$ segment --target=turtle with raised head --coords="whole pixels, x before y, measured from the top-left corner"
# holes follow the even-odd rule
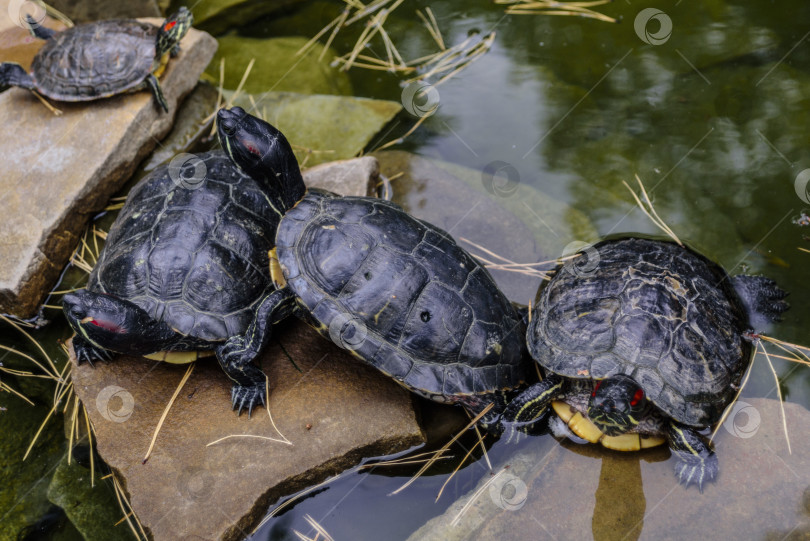
[[[165,69],[170,57],[178,54],[180,41],[193,23],[193,16],[187,8],[181,7],[176,13],[165,20],[159,27],[132,19],[115,19],[81,24],[58,33],[37,24],[29,16],[28,23],[33,35],[48,42],[35,55],[29,74],[18,63],[8,62],[0,63],[0,87],[16,86],[33,90],[54,100],[67,102],[88,101],[149,88],[162,109],[168,113],[168,105],[163,95],[158,79]]]
[[[243,351],[238,365],[223,357],[222,351],[231,352],[252,325],[264,326],[255,319],[275,288],[270,277],[268,251],[272,249],[278,218],[271,203],[277,196],[274,186],[255,180],[238,169],[222,151],[213,151],[185,160],[181,166],[163,165],[142,179],[130,192],[124,206],[112,226],[86,288],[63,296],[63,312],[74,331],[73,348],[78,362],[111,359],[112,352],[180,363],[194,361],[201,351],[213,350],[227,376],[233,381],[232,400],[234,408],[251,410],[265,398],[265,376],[253,362],[260,350]]]
[[[701,431],[717,422],[736,394],[741,377],[750,364],[754,327],[778,319],[789,306],[783,299],[787,294],[768,278],[757,276],[729,276],[720,266],[694,251],[673,242],[633,238],[600,242],[564,263],[541,293],[526,335],[532,356],[548,374],[543,381],[527,388],[507,407],[502,420],[507,427],[520,428],[523,423],[533,423],[552,406],[578,437],[618,450],[637,450],[666,442],[677,459],[675,472],[683,485],[697,484],[700,489],[718,475],[718,459]]]
[[[496,405],[483,420],[484,427],[498,417],[508,392],[522,387],[531,367],[525,345],[525,326],[519,313],[497,287],[488,271],[441,229],[413,217],[391,202],[369,197],[342,197],[333,193],[305,187],[296,159],[286,138],[274,127],[237,107],[219,110],[217,124],[221,143],[236,165],[258,181],[276,183],[281,195],[271,202],[280,219],[270,270],[277,288],[260,308],[261,315],[242,341],[224,346],[223,355],[230,363],[241,364],[240,358],[269,339],[272,325],[294,314],[311,324],[318,332],[391,377],[412,392],[436,401],[461,404],[477,414],[491,402]]]

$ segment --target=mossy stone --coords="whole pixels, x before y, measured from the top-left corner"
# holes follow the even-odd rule
[[[294,92],[304,94],[352,95],[352,87],[347,74],[329,64],[336,55],[333,50],[327,50],[322,59],[319,58],[324,49],[322,45],[316,44],[303,55],[295,55],[309,40],[303,37],[284,37],[265,39],[250,38],[233,35],[218,38],[219,48],[203,77],[218,86],[220,78],[219,70],[220,59],[225,58],[224,77],[224,89],[236,90],[252,58],[256,60],[243,88],[246,93],[281,92]]]

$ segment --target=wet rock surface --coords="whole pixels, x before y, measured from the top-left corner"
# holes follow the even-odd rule
[[[446,513],[430,521],[410,537],[414,541],[481,539],[522,540],[529,539],[668,539],[676,531],[679,538],[767,539],[805,538],[810,532],[810,511],[807,506],[810,483],[810,443],[806,429],[810,420],[810,411],[796,404],[785,404],[792,454],[788,452],[778,402],[767,399],[746,399],[742,409],[720,429],[715,440],[721,470],[717,483],[707,485],[701,495],[694,486],[688,490],[678,485],[668,451],[662,447],[639,453],[610,452],[595,446],[559,445],[550,437],[537,438],[504,464],[495,465],[496,472],[510,466],[465,508],[475,490],[450,506]]]
[[[497,191],[499,181],[485,182],[482,172],[450,163],[423,157],[403,151],[381,151],[373,154],[380,162],[382,173],[393,180],[394,201],[418,218],[426,220],[449,232],[460,245],[472,253],[500,263],[494,256],[485,253],[463,240],[467,239],[501,256],[520,263],[533,263],[559,258],[565,245],[574,240],[593,241],[596,237],[596,232],[586,217],[575,209],[527,186],[503,184],[505,190]],[[497,283],[511,300],[525,304],[534,298],[541,280],[535,277],[501,270],[490,270]],[[527,207],[533,212],[527,217]]]
[[[242,107],[248,112],[261,116],[283,132],[292,145],[297,158],[302,167],[309,167],[326,162],[354,157],[360,153],[374,138],[402,109],[402,104],[393,101],[326,95],[306,95],[288,92],[269,92],[251,96],[242,94],[233,103]]]
[[[77,394],[86,405],[97,434],[98,452],[119,477],[141,522],[155,540],[198,539],[244,539],[276,499],[310,486],[359,462],[361,458],[401,451],[424,441],[408,393],[376,370],[357,361],[303,323],[294,321],[278,326],[273,343],[261,356],[261,365],[269,381],[269,407],[278,430],[294,445],[248,437],[235,437],[211,444],[233,434],[279,438],[265,409],[254,410],[251,420],[244,414],[238,418],[230,405],[230,382],[212,358],[199,361],[166,418],[149,461],[142,463],[158,421],[186,368],[129,357],[118,357],[114,362],[74,367],[73,375]]]
[[[160,82],[171,110],[167,115],[157,108],[151,93],[146,91],[78,104],[56,103],[64,115],[55,117],[27,90],[12,88],[0,95],[0,121],[4,127],[0,135],[0,146],[4,160],[0,183],[0,210],[5,218],[0,225],[0,236],[4,241],[0,246],[0,312],[8,312],[21,317],[29,317],[58,277],[90,216],[103,208],[111,194],[125,182],[140,161],[171,128],[178,105],[197,83],[199,76],[213,55],[217,44],[208,34],[192,29],[181,42],[181,53],[171,61]],[[160,24],[160,19],[147,19],[154,24]]]
[[[376,189],[376,185],[379,179],[379,163],[374,157],[364,157],[321,164],[310,168],[303,172],[305,183],[309,186],[315,186],[322,189],[348,196],[372,196]]]

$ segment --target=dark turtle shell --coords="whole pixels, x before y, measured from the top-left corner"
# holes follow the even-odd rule
[[[57,34],[47,41],[34,58],[31,70],[38,91],[51,98],[63,101],[83,101],[106,97],[129,91],[138,87],[151,72],[156,52],[155,42],[158,30],[156,26],[135,20],[114,19],[91,23],[81,24]]]
[[[131,191],[124,207],[108,233],[107,241],[90,276],[87,289],[131,301],[147,311],[154,319],[165,322],[181,334],[206,341],[220,341],[244,332],[253,317],[252,307],[271,286],[268,251],[274,246],[272,237],[278,223],[261,185],[235,167],[222,151],[197,155],[171,174],[168,165],[158,168],[139,182]]]
[[[335,322],[345,322],[348,314],[362,323],[362,338],[352,352],[415,391],[436,401],[459,402],[460,397],[515,388],[525,380],[523,325],[518,313],[497,287],[489,273],[440,229],[409,216],[395,204],[372,198],[341,198],[327,192],[312,190],[282,218],[276,240],[280,264],[289,285],[322,334],[335,340]]]
[[[735,393],[735,387],[750,361],[752,349],[744,334],[749,328],[748,315],[724,270],[704,257],[675,243],[632,238],[598,243],[581,257],[594,258],[585,264],[577,258],[566,261],[540,295],[537,312],[546,316],[533,318],[528,334],[529,348],[534,358],[549,371],[572,378],[600,379],[620,373],[633,377],[653,403],[667,415],[684,424],[699,427],[707,426],[717,421]]]

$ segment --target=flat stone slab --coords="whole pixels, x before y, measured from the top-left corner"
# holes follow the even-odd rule
[[[380,167],[376,158],[368,156],[364,157],[325,163],[304,170],[302,174],[307,185],[319,188],[347,196],[370,196],[374,195],[380,172]]]
[[[737,414],[721,427],[715,440],[720,466],[718,481],[705,486],[702,495],[694,486],[687,489],[677,484],[668,450],[662,447],[639,453],[611,452],[593,445],[559,444],[550,437],[536,438],[522,451],[507,458],[507,464],[494,465],[500,476],[478,493],[474,489],[412,535],[410,541],[450,541],[488,539],[523,541],[529,539],[708,539],[808,539],[810,529],[810,411],[797,404],[784,404],[793,454],[788,452],[778,402],[768,399],[745,399],[738,404]],[[487,474],[477,489],[492,479]]]
[[[148,462],[141,464],[158,421],[185,371],[185,367],[123,356],[110,363],[74,366],[73,376],[76,392],[86,407],[96,432],[98,452],[118,476],[142,525],[156,541],[244,539],[278,498],[301,490],[357,464],[363,457],[383,455],[405,450],[424,441],[408,393],[392,380],[356,360],[298,320],[278,326],[272,345],[262,354],[260,363],[269,381],[269,407],[278,428],[294,445],[254,438],[234,437],[213,445],[207,445],[229,435],[248,435],[279,438],[265,409],[254,410],[251,420],[244,413],[238,418],[230,406],[230,382],[214,359],[199,360],[167,417]],[[293,362],[284,353],[275,339],[280,340]]]
[[[89,218],[103,208],[109,198],[131,175],[137,165],[171,129],[179,103],[196,85],[200,75],[216,50],[216,41],[206,33],[192,29],[181,42],[181,53],[170,62],[160,81],[171,111],[167,114],[158,109],[151,93],[147,91],[79,104],[55,103],[65,114],[55,117],[28,91],[14,87],[0,95],[0,153],[2,160],[0,180],[0,240],[0,310],[23,318],[33,315],[46,292],[52,288],[74,248]],[[160,24],[161,19],[143,19],[154,24]]]

